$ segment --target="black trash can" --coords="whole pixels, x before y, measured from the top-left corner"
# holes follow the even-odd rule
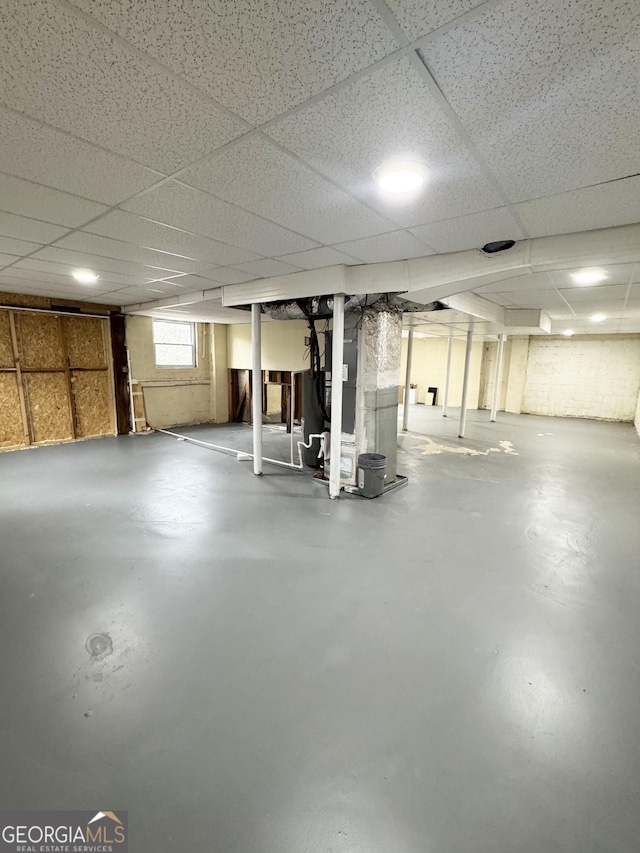
[[[387,459],[385,455],[372,453],[359,454],[358,461],[358,488],[361,495],[370,498],[375,498],[383,493]]]

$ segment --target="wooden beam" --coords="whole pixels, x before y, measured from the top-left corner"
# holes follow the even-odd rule
[[[61,316],[57,316],[61,341],[65,378],[66,376],[66,390],[68,402],[70,418],[71,431],[73,439],[77,438],[77,434],[74,399],[72,389],[71,376],[67,344],[65,332]]]
[[[108,382],[109,406],[113,435],[118,435],[118,429],[115,392],[114,368],[111,335],[110,321],[106,319],[100,322],[102,327],[104,351],[109,380]]]
[[[21,372],[20,361],[14,312],[9,311],[9,316],[10,330],[14,362],[15,366],[22,420],[24,439],[27,446],[31,445],[31,440],[29,428],[29,421],[27,413],[25,394]]]

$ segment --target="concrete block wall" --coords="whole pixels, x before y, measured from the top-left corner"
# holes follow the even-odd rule
[[[571,338],[545,338],[534,336],[530,339],[521,411],[533,414],[633,421],[636,414],[640,384],[640,335],[588,335]]]
[[[142,383],[148,423],[155,427],[164,427],[209,422],[227,422],[228,416],[227,342],[225,328],[212,324],[196,324],[197,342],[197,365],[193,368],[156,368],[153,340],[152,318],[140,316],[129,316],[126,321],[126,343],[129,351],[132,379]]]
[[[431,396],[427,392],[428,387],[438,387],[438,404],[442,405],[446,370],[447,338],[414,338],[411,383],[418,385],[417,402],[431,404]],[[454,338],[453,344],[449,396],[449,406],[458,408],[461,403],[462,386],[466,343],[466,338]],[[469,379],[468,407],[472,409],[478,407],[481,371],[483,359],[483,343],[479,341],[473,343]],[[403,339],[400,375],[400,384],[404,386],[406,374],[407,339]]]
[[[303,370],[309,368],[309,360],[305,356],[306,349],[305,337],[309,335],[309,330],[305,320],[288,320],[276,321],[263,319],[261,328],[262,348],[262,370],[276,370],[280,371]],[[250,369],[252,361],[251,356],[251,325],[247,324],[230,324],[227,328],[227,360],[229,369]],[[320,337],[321,347],[324,340]]]

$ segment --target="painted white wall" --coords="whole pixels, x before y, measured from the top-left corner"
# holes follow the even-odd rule
[[[438,406],[443,402],[446,367],[447,338],[414,338],[412,364],[411,383],[417,385],[417,402],[430,404],[432,397],[427,391],[428,387],[438,387]],[[449,406],[454,407],[460,406],[461,400],[466,342],[466,338],[456,338],[453,342],[449,396]],[[472,409],[478,407],[483,348],[483,343],[479,341],[473,343],[469,379],[468,407]],[[404,386],[406,374],[407,339],[403,339],[400,375],[400,384]]]
[[[634,423],[637,431],[640,437],[640,393],[639,393],[636,410]]]
[[[224,326],[196,323],[197,355],[197,364],[195,368],[156,368],[153,341],[152,318],[132,315],[126,318],[126,342],[130,356],[132,379],[142,383],[148,423],[155,427],[164,427],[209,422],[226,422],[228,418],[228,387],[226,357],[226,331]]]
[[[305,337],[310,334],[306,322],[302,320],[267,321],[263,319],[262,326],[262,370],[303,370],[309,367],[309,361],[305,357]],[[227,328],[227,345],[228,367],[232,369],[251,369],[251,324],[230,324]]]
[[[570,338],[553,338],[531,337],[522,408],[523,412],[534,414],[633,421],[636,414],[640,387],[640,335],[587,335]]]

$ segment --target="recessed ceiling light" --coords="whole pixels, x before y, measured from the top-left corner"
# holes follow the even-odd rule
[[[596,284],[604,279],[608,278],[608,274],[603,270],[599,269],[583,269],[571,274],[571,277],[578,286],[590,286]]]
[[[606,315],[602,314],[595,314],[590,317],[591,322],[598,323],[602,322],[606,320]]]
[[[566,329],[563,333],[564,336],[570,337],[574,335],[574,330],[570,329]]]
[[[98,280],[99,276],[90,270],[82,269],[77,269],[72,274],[73,278],[78,282],[82,284],[95,284]]]
[[[374,176],[378,185],[383,191],[393,193],[405,193],[415,191],[422,186],[428,174],[426,167],[419,163],[407,161],[387,164],[382,166],[375,171]]]

